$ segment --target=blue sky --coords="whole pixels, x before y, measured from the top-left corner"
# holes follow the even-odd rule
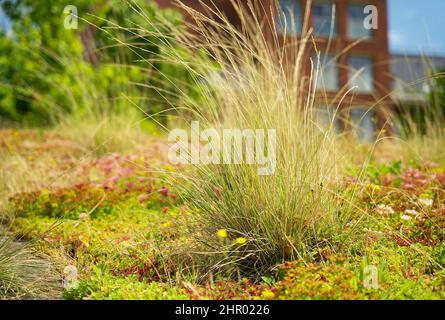
[[[388,0],[389,10],[389,34],[391,51],[399,53],[425,53],[445,55],[445,0]]]
[[[3,12],[0,8],[0,27],[2,27],[6,28],[7,27],[6,23],[7,25],[7,20],[6,22],[5,17]]]
[[[423,53],[445,55],[445,0],[388,0],[389,10],[389,29],[390,47],[392,52],[401,53]],[[6,22],[0,9],[0,26]]]

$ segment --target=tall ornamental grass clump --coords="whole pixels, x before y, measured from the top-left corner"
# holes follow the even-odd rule
[[[43,298],[53,298],[60,293],[56,286],[59,280],[47,262],[46,262],[27,246],[22,243],[16,243],[5,236],[0,229],[0,299],[30,299],[38,297]]]
[[[307,44],[311,42],[311,34],[306,30],[301,40],[279,44],[280,39],[275,29],[276,21],[258,19],[258,10],[267,10],[271,8],[260,8],[255,1],[240,2],[231,1],[241,25],[235,28],[222,13],[212,5],[201,4],[208,12],[203,14],[181,3],[180,8],[195,20],[185,29],[173,29],[169,33],[180,45],[181,50],[166,50],[157,58],[162,61],[187,68],[194,76],[195,86],[199,88],[199,97],[192,99],[184,94],[182,110],[190,119],[199,121],[202,129],[213,128],[220,132],[225,129],[253,129],[276,130],[276,146],[265,145],[264,152],[276,155],[275,170],[269,175],[260,175],[258,170],[262,165],[232,164],[191,165],[180,171],[171,181],[194,212],[193,231],[198,244],[196,251],[206,257],[208,272],[226,271],[256,276],[280,262],[290,259],[303,259],[308,261],[321,258],[319,253],[322,249],[339,250],[352,238],[356,230],[351,218],[353,211],[353,192],[345,195],[339,183],[344,173],[344,156],[337,146],[332,124],[325,129],[316,123],[314,102],[315,90],[313,79],[305,79],[302,68],[313,63],[305,54]],[[159,34],[162,43],[168,44],[172,39]],[[206,145],[218,145],[218,141],[210,139]],[[313,70],[312,77],[319,77],[319,70]],[[137,26],[133,32],[140,32],[145,26]],[[165,79],[172,82],[181,83],[179,79]],[[243,157],[238,151],[234,151],[235,156]],[[269,28],[273,30],[271,34],[264,32]]]
[[[182,22],[182,17],[177,11],[160,8],[155,1],[132,0],[132,5],[137,5],[145,12],[142,17],[123,1],[78,0],[75,5],[78,10],[77,29],[65,28],[64,22],[71,21],[65,12],[66,1],[54,0],[50,6],[43,2],[26,0],[22,1],[1,1],[0,5],[11,22],[11,28],[7,33],[0,26],[0,126],[49,127],[72,140],[86,153],[125,152],[147,140],[147,133],[158,133],[153,122],[143,120],[143,112],[154,114],[162,110],[167,91],[172,93],[167,98],[174,104],[174,88],[159,75],[175,75],[184,71],[159,62],[147,66],[143,61],[151,58],[162,49],[158,39],[144,35],[127,33],[125,29],[114,27],[129,20],[135,23],[150,18],[152,31],[163,33],[162,26],[156,21],[160,19],[178,27]],[[135,87],[135,82],[145,84]],[[162,122],[167,118],[156,118]]]

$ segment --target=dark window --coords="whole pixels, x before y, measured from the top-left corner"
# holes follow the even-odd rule
[[[301,4],[299,0],[279,0],[279,8],[278,29],[281,33],[285,33],[291,35],[297,35],[301,34],[302,24]]]
[[[363,38],[370,39],[372,36],[372,30],[365,28],[364,22],[366,17],[364,10],[367,5],[359,4],[352,4],[348,6],[348,37],[352,39],[359,39]]]
[[[356,139],[357,139],[361,142],[373,142],[375,138],[375,126],[374,113],[371,109],[364,107],[354,107],[350,112],[351,123],[353,128],[353,133]]]
[[[314,82],[318,91],[337,91],[339,88],[339,73],[338,64],[336,59],[334,55],[330,54],[320,54],[320,58],[316,55],[313,57],[316,75],[314,78]]]
[[[324,37],[329,37],[332,33],[332,35],[336,35],[337,30],[336,26],[337,22],[334,13],[334,1],[322,1],[318,0],[313,2],[312,7],[312,17],[314,33],[319,36]]]
[[[374,91],[374,81],[373,62],[372,58],[365,56],[351,56],[349,59],[349,84],[351,88],[355,87],[354,91],[368,93]]]

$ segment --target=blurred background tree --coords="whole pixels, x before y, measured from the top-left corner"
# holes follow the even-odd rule
[[[166,46],[158,38],[150,36],[150,31],[160,30],[167,33],[158,22],[167,21],[177,26],[182,24],[182,15],[173,9],[161,10],[153,1],[133,0],[131,4],[121,0],[77,0],[73,2],[77,9],[79,18],[77,30],[65,29],[64,24],[67,14],[63,12],[65,7],[74,1],[52,0],[50,4],[45,1],[23,0],[0,0],[3,11],[11,22],[11,30],[0,30],[0,118],[3,122],[34,126],[52,124],[68,113],[107,112],[126,107],[130,104],[123,96],[135,98],[134,102],[147,113],[155,113],[167,108],[164,95],[160,95],[158,90],[150,89],[154,83],[158,89],[163,86],[170,101],[174,103],[174,92],[178,89],[177,85],[164,81],[165,77],[180,78],[186,83],[190,77],[185,70],[165,63],[149,64],[146,60],[151,59]],[[134,83],[142,83],[144,86],[135,86]],[[123,26],[128,28],[119,28],[115,26]],[[138,13],[144,11],[144,16]],[[142,26],[144,30],[136,27]]]

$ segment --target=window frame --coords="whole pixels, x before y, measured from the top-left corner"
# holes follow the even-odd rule
[[[377,118],[376,120],[377,115],[375,111],[371,108],[363,105],[356,105],[349,108],[349,116],[352,132],[355,138],[360,142],[365,142],[369,143],[374,142],[376,138],[377,122]],[[371,127],[371,132],[368,132],[364,126],[362,126],[362,123],[367,123],[368,119],[369,119]],[[355,118],[357,119],[353,119],[352,113],[355,111],[362,114]]]
[[[316,85],[316,90],[318,91],[335,92],[339,91],[341,86],[340,82],[340,77],[341,73],[339,60],[335,53],[319,53],[319,57],[317,53],[314,53],[312,57],[314,64],[314,72],[318,72],[316,71],[319,70],[317,77],[314,77],[314,85]],[[335,69],[335,86],[326,86],[326,82],[325,71],[327,67],[331,67]],[[319,63],[322,65],[319,67]]]
[[[328,38],[331,36],[334,38],[338,37],[339,33],[339,26],[337,6],[336,0],[313,0],[311,7],[311,25],[313,29],[314,36],[320,38]],[[315,20],[314,7],[318,5],[324,5],[330,7],[331,16],[327,19],[327,23],[329,27],[329,32],[325,34],[325,33],[321,34],[320,31],[321,28],[324,28],[324,25],[322,25],[317,29],[315,25]],[[335,6],[336,10],[335,11],[334,21],[332,21],[333,7]]]
[[[340,110],[335,107],[330,105],[326,106],[325,104],[317,103],[317,105],[314,110],[315,110],[315,120],[317,124],[321,130],[325,130],[329,129],[332,124],[332,130],[337,134],[343,133],[343,119],[341,114],[341,110]]]
[[[352,88],[354,85],[358,87],[352,91],[360,94],[371,94],[375,92],[376,88],[376,83],[375,85],[376,79],[375,60],[373,56],[365,54],[352,54],[347,57],[348,67],[348,88]],[[363,75],[357,74],[360,70],[353,68],[351,61],[354,58],[364,58],[369,59],[370,63],[371,81],[370,90],[362,89],[362,86],[357,85],[357,80],[360,84],[360,80]],[[355,83],[352,83],[353,79]]]
[[[278,17],[277,22],[277,30],[280,35],[293,36],[301,36],[302,32],[303,25],[302,0],[277,0],[276,5],[277,3],[277,13]],[[282,2],[290,2],[297,7],[292,9],[294,10],[290,10],[290,6],[283,8]],[[298,12],[298,17],[295,16],[296,9]],[[289,24],[289,21],[286,20],[292,20],[292,24]],[[284,25],[284,18],[286,23]],[[294,16],[291,15],[291,13],[294,14]]]
[[[365,36],[355,37],[351,35],[350,10],[350,8],[354,6],[358,7],[359,5],[363,9],[365,8],[367,4],[362,2],[348,2],[347,5],[347,20],[346,24],[347,26],[346,35],[348,39],[353,40],[357,40],[362,39],[365,41],[370,42],[374,40],[375,36],[375,30],[367,30],[363,27],[364,30],[369,31],[369,35]],[[366,17],[364,12],[362,10],[363,18],[363,19]]]

